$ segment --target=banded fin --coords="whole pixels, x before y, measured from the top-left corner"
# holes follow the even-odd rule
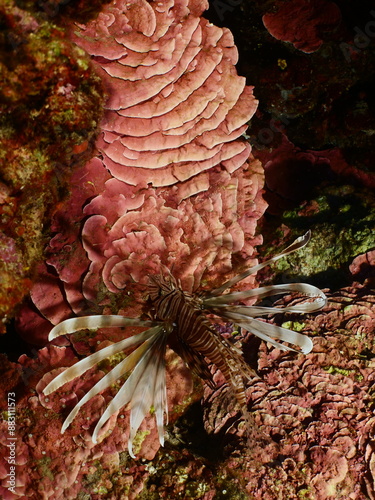
[[[63,423],[61,433],[64,433],[83,405],[96,395],[107,388],[119,378],[132,370],[132,372],[103,414],[97,424],[92,437],[93,443],[97,442],[98,433],[107,420],[123,406],[130,402],[131,406],[130,421],[130,432],[128,447],[130,455],[135,458],[132,447],[135,434],[150,408],[154,405],[160,444],[164,445],[164,414],[168,418],[166,391],[165,366],[166,340],[171,330],[159,322],[137,320],[115,315],[74,318],[64,321],[51,330],[50,339],[86,328],[97,328],[113,326],[144,326],[157,325],[152,328],[104,348],[73,365],[61,373],[44,388],[43,393],[47,396],[65,384],[78,377],[103,360],[126,349],[139,346],[95,384],[85,396],[77,403]]]
[[[73,333],[85,329],[94,330],[107,327],[115,327],[138,326],[143,327],[155,326],[160,323],[149,321],[144,321],[137,319],[128,318],[120,315],[95,315],[91,316],[86,316],[71,318],[63,321],[53,327],[49,334],[49,342],[59,336]]]
[[[230,288],[236,284],[240,281],[251,275],[257,273],[261,269],[287,255],[297,250],[302,248],[307,245],[310,240],[311,236],[311,231],[309,230],[303,236],[299,237],[281,253],[264,262],[250,268],[244,272],[238,275],[226,282],[218,288],[211,290],[207,297],[209,298],[217,296],[222,294],[225,290]]]

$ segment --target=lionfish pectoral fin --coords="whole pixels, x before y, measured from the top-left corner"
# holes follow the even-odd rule
[[[84,329],[93,330],[97,330],[98,328],[134,326],[147,327],[156,326],[161,323],[150,321],[143,321],[139,319],[128,318],[120,315],[94,315],[92,316],[86,316],[71,318],[63,321],[53,327],[49,334],[49,341],[50,341],[59,336],[76,332]]]
[[[78,402],[65,420],[60,433],[64,433],[67,428],[74,419],[82,406],[92,398],[107,388],[125,374],[133,369],[139,360],[143,353],[144,347],[143,350],[141,345],[140,347],[131,353],[95,384],[87,394]],[[157,334],[160,327],[157,327],[152,334],[153,335]],[[149,339],[150,331],[148,329],[148,334],[145,340]],[[114,353],[119,352],[118,349],[114,349]],[[108,347],[116,347],[117,343],[113,345]]]
[[[135,356],[134,362],[135,366],[132,372],[105,411],[98,422],[94,430],[92,439],[95,444],[100,430],[110,417],[126,404],[130,402],[131,406],[130,419],[130,434],[128,442],[129,453],[134,459],[133,446],[134,437],[140,425],[153,403],[155,406],[160,441],[162,444],[164,437],[164,426],[162,425],[164,413],[167,413],[165,393],[166,393],[165,382],[165,374],[159,372],[165,372],[164,362],[160,362],[161,358],[165,358],[166,342],[166,338],[168,334],[164,329],[160,328],[158,334],[150,338],[133,353]],[[155,396],[155,380],[158,380],[158,394]]]
[[[254,316],[259,315],[256,309],[262,310],[261,314],[266,314],[267,309],[269,313],[276,312],[285,312],[288,308],[288,312],[312,312],[320,309],[325,306],[327,300],[325,294],[318,288],[312,285],[304,283],[292,283],[286,284],[271,285],[244,291],[225,294],[219,297],[208,297],[203,299],[204,306],[210,309],[220,306],[228,306],[234,302],[238,302],[247,299],[251,298],[259,300],[267,297],[289,293],[301,293],[307,297],[313,299],[312,301],[285,308],[273,310],[272,308],[265,308],[252,306],[248,306],[248,311],[255,314],[248,314]]]
[[[156,420],[160,444],[164,447],[164,418],[166,426],[168,423],[168,412],[167,395],[166,384],[165,361],[165,357],[162,350],[158,350],[157,355],[158,356],[156,370],[153,399],[153,405],[155,410]]]
[[[241,315],[237,315],[233,314],[231,318],[237,325],[254,334],[263,340],[282,350],[287,350],[296,352],[300,352],[293,348],[275,341],[275,338],[296,346],[299,347],[303,354],[308,354],[313,349],[313,344],[310,338],[297,332],[283,328],[279,326],[254,319],[245,317]]]
[[[161,330],[160,325],[145,331],[104,348],[89,356],[81,360],[61,373],[44,388],[43,393],[47,396],[65,384],[80,376],[98,363],[109,357],[122,351],[142,343],[154,335]]]
[[[152,405],[154,406],[160,445],[164,446],[164,414],[167,414],[167,402],[165,397],[166,389],[165,368],[166,336],[164,339],[153,344],[150,349],[148,358],[144,360],[143,372],[141,373],[131,401],[130,424],[130,432],[128,444],[129,453],[133,456],[133,452],[132,447],[134,438],[142,422]]]
[[[287,255],[295,251],[304,247],[309,241],[311,237],[311,232],[309,229],[303,236],[299,237],[281,253],[264,262],[250,268],[244,272],[236,276],[219,287],[211,291],[206,297],[208,299],[222,294],[225,290],[230,288],[240,281],[253,274],[257,273],[261,269]]]

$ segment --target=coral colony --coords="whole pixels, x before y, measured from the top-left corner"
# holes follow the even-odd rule
[[[0,497],[9,500],[17,498],[196,498],[355,498],[374,497],[374,417],[373,413],[375,298],[371,289],[375,258],[372,234],[373,207],[364,196],[363,211],[353,210],[346,185],[334,189],[334,204],[325,192],[318,203],[304,195],[307,188],[289,181],[284,170],[293,171],[295,157],[306,181],[306,168],[318,183],[320,166],[329,163],[338,176],[352,167],[353,178],[370,180],[370,174],[346,163],[339,149],[312,151],[296,148],[287,136],[296,119],[306,126],[325,88],[301,76],[301,61],[332,87],[346,90],[355,84],[361,94],[371,61],[352,39],[352,20],[330,0],[282,2],[242,2],[235,16],[244,20],[245,53],[258,54],[248,61],[249,82],[260,81],[256,91],[269,111],[261,121],[279,140],[276,116],[285,124],[281,145],[254,158],[244,132],[258,105],[252,89],[235,71],[238,55],[230,30],[214,26],[202,16],[209,3],[205,0],[114,0],[100,3],[101,13],[86,13],[87,2],[56,2],[33,2],[35,17],[10,0],[0,8],[13,41],[17,58],[4,57],[6,106],[26,102],[27,132],[39,124],[26,148],[18,128],[3,127],[8,173],[17,172],[11,190],[1,187],[5,221],[12,233],[2,237],[2,255],[10,281],[0,298],[15,304],[31,285],[30,303],[21,304],[15,321],[18,333],[37,349],[13,362],[0,353],[2,393],[8,394],[8,409],[2,408],[0,451],[7,462],[0,467]],[[263,160],[274,202],[269,214],[280,213],[280,201],[310,200],[308,205],[293,212],[294,227],[302,227],[305,215],[335,213],[344,202],[345,212],[336,225],[314,223],[314,237],[327,248],[307,248],[301,275],[309,276],[337,261],[339,231],[346,264],[353,255],[351,285],[329,293],[329,302],[319,314],[305,314],[300,322],[294,315],[316,311],[327,302],[321,290],[304,283],[261,285],[257,270],[308,243],[310,233],[300,237],[280,254],[259,265],[256,250],[263,242],[258,222],[268,207],[263,195],[264,169],[259,159]],[[13,193],[34,196],[33,187],[44,184],[42,197],[51,192],[47,178],[61,175],[60,163],[74,168],[64,200],[47,198],[55,210],[50,223],[51,238],[42,258],[38,250],[27,262],[10,240],[44,244],[45,207],[39,203],[12,205]],[[314,126],[313,144],[334,136],[347,144],[348,126],[363,129],[364,120],[348,120],[343,132],[334,126],[337,112],[328,102],[328,110],[316,112],[315,123],[331,123],[331,128]],[[354,63],[333,75],[318,71],[319,63],[336,47],[343,32]],[[283,241],[295,234],[286,220],[282,227]],[[161,448],[168,421],[171,439],[169,449]],[[23,283],[27,263],[33,270],[33,283]],[[267,144],[266,129],[259,129],[259,145]],[[7,294],[22,271],[17,294]],[[52,20],[39,9],[55,9]],[[352,232],[351,219],[358,219],[359,229]],[[209,437],[194,431],[201,423]],[[206,384],[195,385],[192,371]],[[34,176],[23,191],[23,183],[30,173]],[[241,327],[244,344],[234,334]],[[293,128],[298,137],[312,139]],[[38,77],[24,80],[25,73]]]
[[[218,288],[206,293],[192,295],[183,291],[176,280],[170,275],[151,277],[153,282],[150,288],[150,298],[154,315],[153,321],[142,321],[117,315],[98,315],[69,319],[55,326],[50,333],[49,340],[81,330],[108,327],[123,327],[130,326],[151,327],[143,332],[113,344],[85,358],[61,373],[44,388],[43,393],[47,396],[66,383],[81,375],[103,360],[120,352],[137,347],[109,372],[80,400],[67,417],[62,428],[63,433],[85,403],[115,382],[119,377],[127,376],[126,380],[97,423],[91,439],[96,443],[101,427],[122,407],[130,402],[130,434],[128,442],[129,453],[133,458],[133,440],[141,423],[152,406],[155,412],[160,444],[164,445],[164,417],[168,411],[166,401],[165,362],[166,347],[169,343],[188,365],[191,370],[214,386],[206,359],[217,366],[232,386],[243,413],[247,417],[246,397],[243,377],[251,379],[255,375],[240,356],[238,350],[222,338],[211,325],[203,312],[211,313],[231,321],[282,350],[296,350],[273,339],[296,345],[305,355],[312,350],[312,341],[302,334],[255,319],[259,316],[282,312],[304,313],[318,310],[324,306],[326,301],[325,294],[315,287],[304,283],[282,284],[223,294],[228,289],[270,263],[306,245],[310,238],[310,231],[297,240],[280,254],[250,269],[228,281]],[[232,305],[247,299],[259,299],[274,295],[299,292],[310,298],[306,302],[284,308],[258,306]]]
[[[97,143],[99,155],[76,173],[70,200],[56,212],[52,226],[56,234],[49,244],[47,263],[55,268],[58,278],[42,271],[31,293],[32,301],[46,319],[56,325],[50,333],[50,339],[81,330],[111,327],[144,327],[144,331],[114,343],[83,359],[58,375],[42,391],[47,396],[107,358],[124,352],[126,356],[84,395],[71,411],[63,425],[64,432],[84,404],[124,376],[124,383],[97,423],[91,439],[97,443],[101,427],[127,403],[131,406],[128,448],[132,457],[135,434],[151,407],[155,412],[160,444],[164,442],[164,426],[167,407],[165,368],[166,347],[170,346],[197,375],[213,386],[209,363],[214,363],[232,387],[244,417],[248,418],[244,380],[255,376],[242,358],[240,351],[217,333],[206,314],[214,315],[234,323],[281,349],[295,350],[282,342],[294,345],[305,354],[312,349],[311,339],[303,335],[253,318],[279,312],[280,308],[245,305],[247,301],[280,294],[301,294],[309,298],[304,304],[283,308],[285,312],[312,312],[325,304],[325,294],[309,284],[293,284],[255,288],[255,273],[269,263],[307,244],[311,234],[299,238],[281,254],[257,266],[253,249],[263,241],[256,232],[257,222],[267,208],[262,196],[264,178],[261,163],[250,156],[250,145],[241,138],[258,105],[252,90],[235,71],[238,54],[230,31],[213,25],[200,16],[209,3],[188,0],[155,2],[136,0],[130,3],[118,0],[106,5],[95,20],[71,29],[70,38],[91,55],[95,68],[102,79],[108,97]],[[150,322],[134,318],[139,311],[140,293],[136,291],[138,284],[148,288]],[[105,314],[83,316],[88,303]],[[234,277],[234,261],[250,269]],[[223,293],[238,283],[236,291]],[[66,320],[73,312],[79,317]],[[54,308],[46,298],[53,297]],[[223,285],[223,276],[230,277]]]
[[[200,16],[209,4],[205,1],[166,1],[149,3],[144,0],[137,0],[130,3],[118,0],[106,6],[96,20],[71,33],[73,40],[89,53],[108,93],[107,111],[101,125],[101,132],[97,145],[103,156],[103,162],[114,177],[138,188],[150,183],[154,186],[171,186],[178,183],[178,194],[184,199],[207,188],[208,170],[220,164],[227,172],[232,173],[248,161],[251,146],[245,141],[237,140],[247,130],[247,123],[256,111],[257,102],[253,95],[253,87],[245,85],[245,78],[238,76],[235,67],[239,56],[229,29],[216,27]]]

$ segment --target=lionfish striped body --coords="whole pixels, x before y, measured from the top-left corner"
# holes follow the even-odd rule
[[[206,359],[215,365],[222,373],[227,381],[230,381],[237,400],[244,415],[247,411],[246,402],[245,387],[243,381],[244,375],[249,378],[257,376],[244,361],[240,355],[226,340],[219,335],[203,311],[204,305],[203,300],[197,295],[193,295],[182,290],[172,275],[152,277],[149,296],[155,312],[155,320],[169,322],[171,326],[171,333],[168,339],[168,344],[185,362],[194,374],[203,379],[211,388],[215,387]]]
[[[167,345],[176,351],[195,374],[214,387],[209,363],[214,363],[232,387],[245,419],[251,423],[247,409],[244,379],[251,379],[256,376],[243,359],[240,351],[217,332],[205,312],[221,317],[256,335],[265,341],[281,349],[307,354],[313,347],[311,340],[302,334],[254,318],[284,311],[302,313],[317,311],[325,305],[326,298],[323,292],[314,286],[303,283],[275,285],[237,292],[223,293],[245,278],[274,261],[306,245],[310,238],[310,231],[296,240],[280,254],[246,271],[207,293],[191,294],[183,290],[171,274],[151,277],[149,295],[154,321],[127,318],[119,315],[103,315],[74,318],[63,321],[52,329],[49,335],[49,340],[84,329],[96,329],[106,327],[118,327],[137,326],[148,328],[144,331],[109,346],[81,360],[58,375],[43,390],[44,395],[49,395],[63,385],[81,375],[101,361],[122,351],[133,350],[109,372],[93,386],[71,411],[64,422],[61,433],[67,428],[85,403],[123,376],[127,378],[98,421],[92,435],[93,442],[97,442],[99,431],[112,415],[129,403],[131,407],[128,446],[130,455],[134,457],[132,445],[136,433],[150,408],[154,406],[160,444],[164,445],[164,422],[167,418],[167,408],[165,366],[165,357]],[[240,305],[245,300],[295,292],[304,294],[308,298],[306,302],[284,308]],[[299,351],[274,339],[298,346]]]

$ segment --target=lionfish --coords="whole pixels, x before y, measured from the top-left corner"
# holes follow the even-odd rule
[[[64,421],[61,432],[65,431],[85,403],[123,376],[129,376],[110,403],[97,423],[92,435],[92,442],[97,442],[99,432],[108,419],[122,407],[130,403],[130,429],[128,443],[129,454],[134,458],[133,440],[144,418],[153,405],[160,443],[164,446],[164,420],[168,421],[165,367],[166,347],[170,346],[184,361],[193,372],[204,380],[209,386],[214,387],[209,364],[213,363],[222,373],[231,386],[245,418],[248,414],[244,379],[254,378],[254,373],[241,356],[241,351],[218,333],[205,313],[216,315],[254,334],[279,349],[308,354],[314,346],[308,336],[253,318],[281,312],[306,313],[321,309],[326,304],[326,297],[320,289],[304,283],[280,284],[223,294],[227,289],[271,263],[305,246],[310,239],[310,231],[298,238],[281,253],[262,263],[250,268],[209,292],[191,294],[181,289],[180,284],[171,274],[152,276],[149,295],[153,308],[153,321],[144,321],[117,315],[97,315],[73,318],[62,321],[51,330],[48,340],[85,329],[92,330],[105,327],[141,326],[149,329],[106,347],[81,360],[61,373],[48,384],[43,391],[46,396],[81,375],[101,361],[124,350],[135,349],[97,382],[75,406]],[[308,297],[308,301],[283,308],[237,304],[247,299],[259,299],[280,294],[298,292]],[[299,350],[279,342],[275,339],[295,345]]]

